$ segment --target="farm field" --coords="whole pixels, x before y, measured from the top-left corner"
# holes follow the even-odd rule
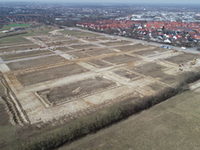
[[[103,150],[107,149],[112,150],[120,150],[124,149],[129,150],[147,150],[151,149],[156,150],[186,150],[190,149],[194,150],[198,150],[200,146],[200,131],[199,129],[200,119],[199,115],[200,111],[200,94],[199,90],[195,92],[191,91],[185,92],[181,94],[167,100],[167,101],[160,104],[140,113],[130,117],[126,120],[111,126],[98,132],[87,136],[68,145],[62,147],[57,150],[61,150],[99,150]]]
[[[16,36],[14,36],[3,38],[0,39],[0,44],[1,48],[5,47],[6,46],[16,46],[22,44],[34,44],[32,42],[26,39],[20,35]]]
[[[4,26],[2,26],[4,27],[0,29],[0,31],[3,30],[8,30],[13,27],[29,27],[31,25],[29,24],[9,24]]]
[[[65,127],[66,123],[71,124],[85,116],[90,116],[107,109],[103,115],[109,117],[110,113],[109,107],[120,106],[121,103],[130,103],[132,107],[137,107],[138,103],[144,106],[148,104],[152,106],[170,97],[187,88],[189,83],[199,79],[200,63],[200,54],[196,55],[184,52],[165,49],[161,49],[159,46],[151,45],[126,38],[121,38],[109,35],[101,34],[75,28],[69,28],[61,29],[54,27],[46,26],[33,29],[30,29],[27,34],[9,37],[0,39],[0,69],[2,85],[0,92],[4,91],[2,103],[0,105],[0,113],[5,116],[5,120],[1,120],[3,124],[8,122],[11,127],[19,133],[24,129],[34,128],[30,132],[23,132],[27,136],[17,137],[19,140],[33,137],[48,127],[48,134],[52,129],[59,130]],[[102,118],[108,125],[113,118],[110,116],[110,120],[106,121]],[[155,102],[154,98],[164,96]],[[146,108],[141,107],[140,111]],[[90,39],[95,39],[91,43]],[[115,119],[119,121],[117,117]]]

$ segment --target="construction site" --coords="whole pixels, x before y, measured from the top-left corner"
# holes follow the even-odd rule
[[[24,36],[20,39],[8,42],[0,42],[0,56],[1,88],[7,94],[4,98],[6,109],[9,115],[10,121],[15,125],[38,124],[53,123],[60,122],[61,117],[63,122],[88,114],[113,104],[131,97],[140,98],[153,95],[160,92],[163,88],[168,87],[173,88],[186,72],[198,72],[200,68],[200,64],[199,55],[171,49],[164,49],[150,43],[145,43],[137,40],[108,35],[97,33],[76,28],[68,28],[64,29],[55,29],[46,34],[42,35]]]

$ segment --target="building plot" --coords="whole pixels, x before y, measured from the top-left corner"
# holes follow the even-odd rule
[[[33,124],[42,124],[57,120],[63,119],[69,121],[74,117],[85,115],[116,103],[130,99],[137,100],[148,96],[152,96],[166,88],[174,88],[177,83],[184,78],[184,74],[190,71],[198,71],[200,67],[199,59],[199,55],[188,54],[183,52],[178,52],[171,50],[163,49],[150,45],[145,45],[130,39],[121,39],[118,37],[112,38],[107,35],[69,28],[63,31],[52,31],[50,35],[39,35],[26,37],[26,41],[30,40],[27,45],[21,45],[21,40],[16,47],[10,46],[5,49],[0,46],[0,51],[9,50],[9,54],[0,54],[0,69],[7,87],[10,91],[10,97],[9,101],[16,105],[13,112],[18,115],[17,118],[21,126],[26,123]],[[32,49],[31,40],[37,45],[43,45],[45,48]],[[186,65],[181,65],[181,70],[179,64],[188,64]],[[19,51],[14,53],[13,49]]]
[[[73,56],[76,58],[83,58],[90,57],[90,55],[86,54],[84,50],[80,50],[78,51],[74,51],[66,53]]]
[[[124,45],[130,44],[133,42],[122,40],[116,40],[118,41],[114,41],[102,43],[100,43],[106,46],[111,46]]]
[[[5,55],[0,56],[4,61],[14,60],[19,59],[33,57],[46,55],[53,54],[51,51],[47,50],[35,50],[31,51],[18,53],[13,53]]]
[[[166,50],[165,49],[155,48],[156,49],[151,49],[143,50],[135,52],[132,53],[135,54],[143,56],[148,56],[157,55],[161,55],[161,54],[166,52]]]
[[[79,74],[88,71],[88,70],[76,64],[68,64],[70,65],[65,65],[57,67],[55,67],[47,69],[37,71],[25,73],[26,74],[21,74],[17,75],[17,79],[19,80],[21,84],[25,86],[34,84],[38,83],[55,79],[64,77],[69,76],[76,74]]]
[[[14,51],[12,52],[19,51],[24,51],[28,50],[35,49],[39,48],[41,46],[34,44],[30,44],[32,45],[21,45],[23,46],[19,45],[21,46],[6,47],[0,48],[0,52],[2,53],[3,52],[10,52]]]
[[[140,76],[128,70],[122,69],[120,69],[113,72],[120,76],[124,77],[131,80],[138,79]]]
[[[95,59],[93,60],[88,61],[88,63],[98,68],[102,68],[109,67],[112,65],[102,60],[96,59]]]
[[[115,48],[120,50],[123,51],[137,51],[143,49],[150,49],[154,47],[152,46],[145,45],[138,43],[140,44],[127,45],[115,47]]]
[[[133,62],[140,60],[140,58],[124,54],[125,55],[117,55],[104,58],[102,59],[104,60],[111,63],[116,64],[121,64]]]
[[[29,69],[34,67],[38,67],[42,66],[47,65],[58,63],[63,61],[67,61],[65,59],[60,56],[50,56],[48,57],[42,57],[34,59],[29,59],[22,61],[8,63],[9,68],[12,70],[16,70]]]
[[[177,64],[182,64],[186,63],[190,61],[194,61],[192,60],[199,58],[199,55],[189,54],[179,54],[181,55],[171,57],[166,59],[167,61]]]
[[[93,94],[106,90],[109,88],[116,86],[117,85],[113,82],[109,80],[105,79],[101,77],[95,77],[93,78],[92,78],[80,81],[66,85],[58,87],[51,89],[47,89],[40,91],[37,92],[41,97],[50,103],[55,104],[62,102],[68,102],[73,100],[77,100],[79,99],[87,96]]]
[[[93,56],[101,55],[110,54],[108,53],[112,53],[115,52],[111,50],[106,48],[89,48],[91,49],[86,49],[85,52],[86,53]]]
[[[83,49],[95,47],[95,45],[91,44],[78,44],[74,45],[69,46],[74,49]]]

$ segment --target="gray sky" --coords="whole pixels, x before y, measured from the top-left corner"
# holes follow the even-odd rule
[[[9,2],[14,1],[29,2],[33,2],[37,1],[42,2],[66,2],[73,3],[71,2],[82,3],[80,2],[84,3],[86,2],[93,3],[97,2],[100,3],[172,3],[189,4],[200,4],[200,0],[0,0],[0,2]]]

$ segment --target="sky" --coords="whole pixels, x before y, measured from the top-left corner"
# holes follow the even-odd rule
[[[177,3],[184,4],[200,4],[200,0],[0,0],[0,2],[10,2],[14,1],[27,2],[59,2],[74,3],[74,2],[79,3],[174,3],[179,4]]]

